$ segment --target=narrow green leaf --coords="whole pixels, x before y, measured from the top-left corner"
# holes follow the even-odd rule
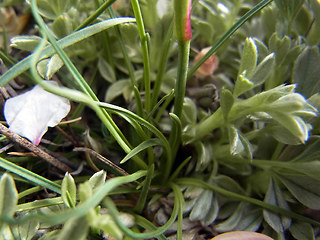
[[[135,18],[114,18],[116,19],[111,19],[100,22],[87,27],[73,33],[57,41],[61,48],[64,48],[72,45],[80,41],[98,33],[119,24],[124,23],[131,22],[135,22]],[[0,77],[0,86],[3,86],[11,80],[30,68],[32,59],[34,54],[32,54],[16,64],[12,67]],[[55,53],[55,49],[51,46],[47,46],[43,51],[40,57],[40,59],[48,57]]]
[[[61,205],[64,203],[61,197],[56,197],[54,198],[49,198],[40,200],[36,200],[31,202],[29,202],[17,205],[15,211],[18,212],[28,211],[32,210],[37,209],[48,207],[50,206]]]
[[[145,141],[144,141],[138,145],[138,146],[133,149],[122,159],[120,163],[124,163],[134,156],[141,152],[142,151],[150,147],[157,146],[155,145],[160,145],[162,144],[160,140],[158,139],[149,139]]]
[[[0,167],[1,167],[22,177],[35,184],[35,185],[45,187],[55,192],[59,193],[61,192],[60,187],[60,185],[59,185],[28,170],[17,165],[2,158],[0,158]]]
[[[72,176],[68,173],[66,173],[65,176],[62,181],[61,190],[61,196],[66,206],[67,206],[70,208],[71,208],[75,207],[76,203],[76,185]]]
[[[136,205],[135,210],[139,213],[141,213],[145,206],[148,195],[149,187],[150,189],[151,182],[154,176],[154,164],[152,164],[149,168],[147,174],[146,179],[143,186],[142,190],[140,193],[138,201]]]

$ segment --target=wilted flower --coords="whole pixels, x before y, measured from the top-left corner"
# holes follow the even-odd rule
[[[198,78],[203,78],[212,75],[214,72],[218,67],[219,61],[217,56],[216,55],[212,55],[197,69],[196,73],[195,73]],[[202,49],[196,56],[194,59],[194,64],[195,64],[201,59],[205,56],[210,49],[210,47],[209,47]]]

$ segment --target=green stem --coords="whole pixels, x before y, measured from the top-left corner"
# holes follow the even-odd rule
[[[124,59],[125,63],[127,67],[131,84],[134,89],[134,95],[137,106],[137,112],[139,116],[142,116],[143,110],[142,111],[141,99],[139,92],[135,91],[138,90],[138,89],[136,81],[134,74],[134,69],[132,64],[130,60],[126,49],[124,40],[121,33],[119,26],[115,26],[114,28],[118,38],[121,49]],[[110,7],[108,10],[108,11],[111,17],[114,18],[115,16],[113,11]]]
[[[205,56],[201,59],[189,70],[188,75],[188,80],[195,72],[212,54],[216,52],[218,48],[230,38],[233,34],[236,31],[251,17],[262,9],[273,1],[274,0],[263,0],[252,9],[249,11],[236,22],[223,36],[205,55]]]
[[[141,213],[145,205],[147,199],[148,193],[151,183],[154,173],[154,165],[152,164],[149,168],[147,173],[145,181],[141,192],[140,193],[138,201],[136,205],[135,210],[139,213]]]
[[[145,29],[141,11],[138,0],[131,0],[131,2],[134,13],[136,20],[137,25],[140,39],[141,43],[142,54],[144,67],[144,73],[145,93],[145,109],[147,113],[151,110],[151,104],[150,75],[150,65],[148,47],[148,35],[145,31]]]
[[[79,30],[87,26],[93,22],[97,17],[105,11],[105,9],[106,9],[113,4],[116,0],[107,0],[91,15],[81,24],[75,29],[75,31]]]
[[[168,60],[169,50],[171,45],[173,32],[173,23],[171,23],[167,32],[165,38],[162,48],[162,52],[159,64],[157,76],[155,82],[153,89],[152,98],[152,106],[155,106],[159,97],[159,95],[161,87],[167,64]]]
[[[181,117],[184,99],[185,96],[186,84],[188,69],[189,60],[190,46],[190,41],[184,42],[186,41],[180,41],[178,44],[178,66],[176,83],[175,88],[174,112],[179,118]]]

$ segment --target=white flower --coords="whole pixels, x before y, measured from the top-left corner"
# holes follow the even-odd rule
[[[32,90],[11,98],[6,101],[4,107],[4,115],[11,131],[24,137],[30,140],[33,144],[38,145],[40,142],[43,135],[45,134],[49,127],[54,127],[70,112],[70,104],[69,100],[45,91],[40,85],[36,85]],[[48,81],[50,84],[57,85],[57,83],[53,81]]]

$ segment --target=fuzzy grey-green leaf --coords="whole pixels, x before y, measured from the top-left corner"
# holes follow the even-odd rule
[[[64,178],[63,179],[61,187],[61,196],[65,204],[70,208],[75,206],[76,204],[76,185],[72,176],[68,173],[66,173]]]
[[[16,204],[17,206],[18,195],[15,184],[13,179],[10,175],[5,173],[1,176],[0,183],[0,215],[2,216],[6,216],[10,217],[14,215]]]
[[[270,179],[269,186],[269,188],[266,194],[265,199],[264,201],[269,204],[270,204],[289,210],[289,207],[283,196],[281,191],[279,187],[273,180],[274,179]],[[269,225],[277,232],[283,232],[290,226],[291,222],[291,220],[276,213],[268,211],[269,210],[263,210],[263,212],[264,218]]]
[[[256,66],[257,62],[257,58],[258,54],[256,45],[253,39],[251,38],[247,38],[245,44],[242,54],[239,70],[239,75],[243,73],[245,71],[247,75],[247,76],[251,76]]]
[[[230,111],[234,103],[234,98],[232,94],[228,89],[222,88],[220,95],[220,106],[225,120],[227,120],[228,114]]]
[[[319,51],[317,47],[306,48],[298,58],[294,67],[293,82],[297,84],[296,91],[302,94],[307,98],[311,97],[314,94],[320,91],[320,70],[319,65],[320,59],[320,55]]]
[[[90,177],[89,182],[92,187],[93,191],[97,190],[99,188],[105,183],[107,174],[105,171],[101,170]]]
[[[317,191],[320,184],[320,181],[314,180],[314,179],[307,176],[295,175],[288,176],[290,175],[286,176],[281,176],[280,180],[282,181],[282,182],[288,189],[295,198],[304,205],[312,209],[320,210],[320,195],[318,191]]]

